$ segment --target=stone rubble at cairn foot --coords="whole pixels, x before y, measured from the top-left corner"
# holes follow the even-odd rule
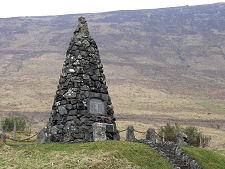
[[[41,130],[39,137],[40,142],[43,143],[43,140],[48,140],[45,142],[86,142],[93,141],[93,129],[92,125],[97,122],[100,123],[104,123],[113,125],[113,131],[106,131],[106,140],[119,140],[119,135],[116,126],[113,108],[109,94],[107,89],[105,76],[103,73],[103,66],[101,62],[98,49],[96,43],[89,34],[88,27],[85,17],[79,17],[78,21],[78,25],[70,42],[69,47],[66,53],[66,58],[64,62],[61,75],[59,81],[58,89],[55,96],[50,119],[46,129]]]

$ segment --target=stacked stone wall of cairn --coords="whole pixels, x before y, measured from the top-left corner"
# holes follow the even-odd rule
[[[68,48],[60,77],[57,91],[55,96],[51,114],[49,121],[46,127],[39,132],[40,133],[38,137],[41,143],[48,142],[85,142],[94,141],[93,134],[93,130],[95,130],[95,123],[105,123],[105,132],[107,140],[119,140],[119,135],[116,126],[113,107],[108,91],[106,80],[103,70],[103,65],[100,58],[98,48],[94,39],[90,36],[87,23],[85,17],[80,17],[78,20],[78,25],[71,40]]]

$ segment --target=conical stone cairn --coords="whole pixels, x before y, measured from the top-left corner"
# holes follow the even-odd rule
[[[112,103],[107,89],[105,76],[103,72],[103,66],[99,55],[99,51],[95,41],[89,34],[88,27],[85,17],[79,17],[77,29],[75,31],[68,48],[60,77],[57,91],[55,96],[50,119],[46,127],[40,131],[37,137],[37,143],[56,142],[84,142],[110,140],[119,140],[119,135],[116,126]]]

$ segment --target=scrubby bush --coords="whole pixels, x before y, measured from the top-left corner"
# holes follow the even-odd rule
[[[17,131],[24,131],[26,127],[26,120],[22,117],[9,117],[11,118],[6,118],[1,121],[1,126],[3,131],[5,132],[9,132],[13,131],[14,127],[14,122],[16,122],[16,127]]]
[[[161,137],[162,140],[163,134],[164,132],[164,139],[167,141],[171,141],[176,142],[176,135],[180,133],[181,132],[181,128],[178,124],[172,125],[169,123],[166,124],[166,125],[160,128],[159,134]]]
[[[193,127],[189,126],[191,127],[186,127],[183,131],[188,137],[187,141],[190,145],[198,147],[199,145],[200,147],[200,140],[201,138],[202,146],[204,147],[208,146],[209,142],[210,142],[211,138],[212,137],[203,135],[203,133],[199,131],[198,130],[196,127]]]
[[[184,128],[177,124],[171,125],[173,124],[168,123],[164,126],[159,129],[160,140],[162,140],[163,134],[164,132],[164,137],[165,141],[171,141],[176,142],[176,138],[177,134],[182,133],[186,134],[188,138],[187,139],[187,143],[192,146],[196,146],[196,147],[200,146],[200,138],[201,140],[202,146],[204,147],[208,146],[209,143],[212,137],[206,136],[195,127],[188,127]]]

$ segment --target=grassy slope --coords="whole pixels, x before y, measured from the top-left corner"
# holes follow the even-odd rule
[[[186,152],[193,158],[197,161],[198,161],[201,166],[205,169],[225,169],[225,155],[223,155],[219,153],[217,153],[212,150],[205,149],[201,148],[191,147],[183,147],[182,149]]]
[[[112,141],[108,141],[104,142],[96,142],[80,144],[55,144],[33,145],[21,148],[6,148],[6,146],[2,149],[0,149],[0,166],[7,168],[72,168],[137,168],[150,168],[159,169],[164,168],[168,169],[172,168],[169,163],[162,158],[158,153],[146,145],[137,143],[124,142]]]
[[[146,145],[137,143],[126,142],[118,141],[108,141],[104,142],[96,142],[80,144],[55,144],[33,145],[25,147],[19,148],[13,148],[6,146],[0,147],[0,168],[111,168],[124,168],[146,168],[162,169],[160,168],[168,169],[172,168],[168,162],[164,159],[156,152],[152,149]],[[186,152],[193,158],[200,163],[201,166],[205,169],[225,169],[225,154],[211,150],[193,147],[183,147],[182,149]]]

